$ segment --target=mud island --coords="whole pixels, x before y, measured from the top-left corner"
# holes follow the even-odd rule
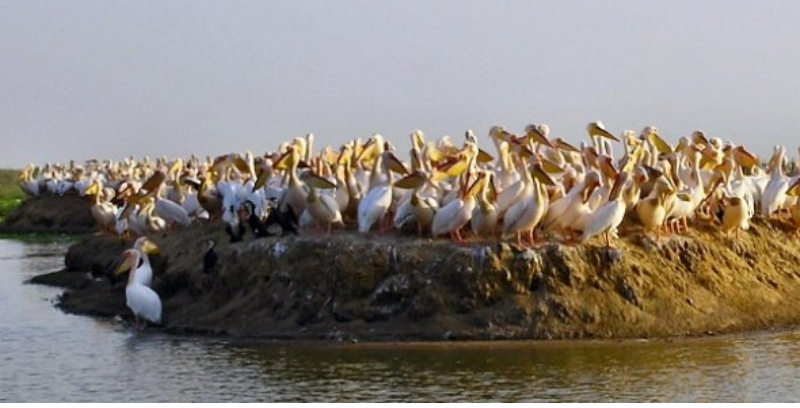
[[[413,132],[410,159],[399,160],[392,145],[378,136],[313,153],[313,137],[299,138],[261,156],[234,153],[206,159],[92,161],[81,165],[28,167],[19,178],[29,198],[6,219],[0,231],[100,231],[73,244],[65,258],[66,270],[39,276],[31,281],[67,287],[58,306],[71,313],[131,317],[140,313],[131,299],[131,285],[141,285],[159,298],[160,330],[270,339],[346,340],[370,341],[613,338],[668,337],[745,331],[788,326],[800,323],[800,248],[795,240],[798,185],[795,168],[786,165],[785,149],[778,147],[765,168],[744,147],[696,132],[672,146],[652,127],[615,137],[598,121],[587,126],[591,143],[576,147],[559,138],[550,138],[546,125],[531,125],[518,135],[496,126],[489,133],[497,159],[479,147],[471,131],[460,148],[447,138],[425,143],[421,132]],[[119,258],[140,236],[160,248],[153,252],[137,247],[152,269],[152,279],[141,280],[134,265],[127,280]],[[624,154],[615,159],[612,142],[622,141]]]

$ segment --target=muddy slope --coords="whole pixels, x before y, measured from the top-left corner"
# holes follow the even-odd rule
[[[90,232],[98,230],[96,224],[91,214],[89,198],[81,197],[74,191],[60,197],[47,194],[37,197],[30,197],[26,199],[4,219],[0,229],[0,233],[60,233],[77,234]]]
[[[659,246],[633,238],[620,242],[620,250],[605,250],[596,242],[575,247],[551,244],[536,250],[518,250],[496,242],[457,246],[447,241],[391,236],[362,236],[351,233],[293,238],[271,238],[228,245],[220,223],[196,225],[165,237],[152,237],[162,248],[163,254],[156,257],[154,288],[163,300],[166,330],[286,339],[431,340],[458,339],[515,339],[663,337],[756,330],[800,323],[800,245],[781,228],[759,223],[739,240],[727,239],[710,230],[692,230],[687,237],[676,237]],[[93,237],[72,247],[66,261],[72,270],[93,272],[63,272],[47,279],[66,279],[72,288],[61,299],[60,306],[69,312],[131,317],[124,304],[124,282],[113,282],[103,274],[112,269],[125,243],[116,238]],[[211,274],[202,274],[201,261],[207,237],[217,238],[220,263]]]

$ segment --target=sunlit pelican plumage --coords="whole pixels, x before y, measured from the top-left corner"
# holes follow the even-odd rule
[[[162,315],[162,306],[160,298],[157,293],[147,286],[138,281],[137,276],[139,269],[138,265],[141,254],[138,250],[132,249],[124,252],[125,260],[116,271],[117,275],[127,270],[130,270],[125,292],[126,294],[126,305],[132,312],[136,320],[136,328],[139,329],[139,319],[142,318],[154,324],[160,324]]]
[[[604,234],[605,242],[607,248],[611,246],[609,235],[614,232],[622,221],[625,215],[626,207],[622,191],[626,187],[628,176],[625,172],[621,172],[615,178],[614,185],[609,196],[609,201],[596,210],[594,213],[589,216],[586,227],[581,236],[580,241],[583,242],[599,234]]]

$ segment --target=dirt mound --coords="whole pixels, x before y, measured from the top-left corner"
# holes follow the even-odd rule
[[[0,227],[0,232],[5,233],[66,233],[73,234],[85,233],[97,230],[96,222],[91,214],[89,198],[81,197],[74,191],[61,196],[46,194],[36,197],[29,197],[7,216]]]
[[[593,243],[572,247],[552,243],[536,250],[518,250],[502,243],[473,243],[459,247],[447,241],[391,236],[363,236],[351,233],[285,238],[269,238],[229,245],[221,223],[207,223],[154,238],[164,253],[154,259],[154,289],[162,297],[166,330],[200,332],[279,339],[327,339],[394,340],[600,338],[663,337],[752,330],[800,323],[800,245],[778,226],[758,223],[738,240],[723,238],[712,229],[691,230],[689,237],[676,237],[659,246],[639,238],[622,239],[619,250],[607,250]],[[65,310],[78,313],[130,316],[124,305],[124,281],[114,282],[101,275],[110,269],[125,245],[117,238],[92,238],[71,247],[68,263],[75,268],[94,269],[95,278],[66,293],[59,303]],[[202,273],[202,258],[208,237],[217,239],[220,263],[211,274]]]

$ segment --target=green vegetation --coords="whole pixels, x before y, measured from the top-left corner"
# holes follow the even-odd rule
[[[76,234],[54,233],[0,233],[0,240],[13,240],[28,243],[48,244],[55,243],[71,243],[79,241],[84,235]]]
[[[0,222],[2,222],[3,218],[20,204],[24,196],[22,191],[19,186],[18,181],[19,170],[5,169],[0,169]]]

